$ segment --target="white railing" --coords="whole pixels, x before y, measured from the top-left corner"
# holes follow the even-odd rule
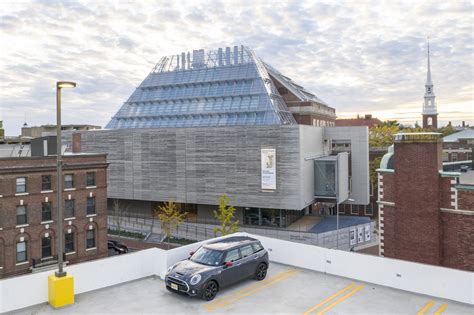
[[[470,272],[379,257],[335,250],[244,233],[236,233],[236,235],[247,235],[259,239],[268,250],[271,261],[311,270],[408,291],[461,302],[474,305],[474,273]],[[79,264],[68,266],[66,271],[74,275],[75,287],[75,293],[79,294],[151,276],[158,276],[163,278],[168,267],[176,262],[187,258],[190,252],[195,250],[204,243],[216,240],[217,238],[166,251],[154,248]],[[48,271],[0,280],[0,313],[11,311],[47,302],[47,278],[52,272]]]

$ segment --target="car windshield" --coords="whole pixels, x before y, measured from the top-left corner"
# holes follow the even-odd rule
[[[208,249],[204,247],[201,247],[194,253],[190,259],[191,261],[202,264],[207,265],[216,266],[220,264],[222,260],[223,252],[221,251],[214,250]]]

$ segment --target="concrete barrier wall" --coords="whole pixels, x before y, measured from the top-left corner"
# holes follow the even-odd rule
[[[259,239],[268,250],[271,261],[334,275],[408,291],[461,302],[474,305],[474,273],[446,268],[336,250],[243,233],[235,233],[241,236],[247,235]],[[65,269],[75,277],[75,294],[87,292],[155,275],[164,278],[167,268],[178,261],[188,258],[189,252],[194,251],[204,243],[217,240],[218,238],[180,247],[167,251],[155,248],[70,266]],[[0,313],[19,309],[46,302],[48,293],[47,278],[53,271],[43,272],[0,280]]]
[[[141,251],[73,265],[66,267],[66,271],[74,276],[74,285],[76,294],[87,292],[134,280],[155,275],[157,270],[161,272],[166,269],[166,251],[156,248]],[[0,313],[23,308],[38,304],[47,302],[48,298],[48,276],[54,273],[52,270],[43,272],[5,279],[0,281]]]
[[[270,254],[271,261],[352,279],[408,291],[461,302],[470,304],[474,304],[474,273],[466,271],[410,262],[406,261],[342,251],[313,246],[253,235],[248,235],[259,239]]]

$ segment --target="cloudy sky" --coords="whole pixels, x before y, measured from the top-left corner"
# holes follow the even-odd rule
[[[382,119],[396,119],[408,123],[419,121],[426,77],[426,38],[430,36],[434,89],[441,121],[458,123],[463,119],[474,125],[473,76],[473,4],[469,1],[345,1],[227,1],[59,1],[51,0],[27,2],[2,0],[0,5],[0,117],[4,122],[8,136],[18,134],[25,118],[30,126],[55,122],[55,94],[54,85],[57,80],[72,80],[78,82],[78,88],[63,92],[63,122],[105,125],[162,56],[200,48],[212,48],[243,44],[252,47],[261,58],[317,95],[335,108],[339,117],[370,113]]]

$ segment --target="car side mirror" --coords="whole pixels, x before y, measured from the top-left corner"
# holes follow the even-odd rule
[[[225,262],[225,266],[227,267],[231,267],[233,264],[233,262],[229,261],[227,262]]]

